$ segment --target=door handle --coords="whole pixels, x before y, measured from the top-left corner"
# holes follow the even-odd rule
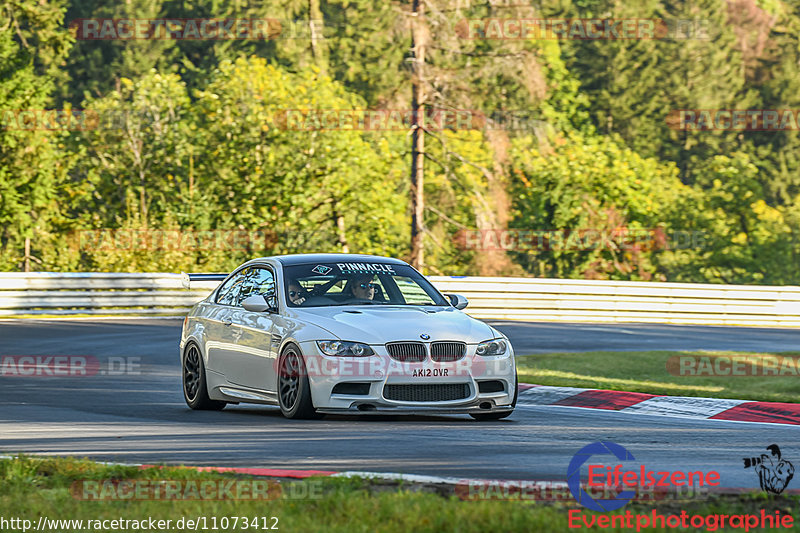
[[[232,320],[228,319],[223,319],[222,323],[226,326],[230,326],[232,324]]]

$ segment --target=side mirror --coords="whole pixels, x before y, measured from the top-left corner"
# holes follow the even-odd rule
[[[248,297],[242,301],[242,306],[245,310],[253,312],[275,312],[277,309],[267,301],[267,298],[263,295],[257,294]]]
[[[444,294],[448,299],[453,307],[457,309],[462,310],[467,307],[469,303],[467,298],[465,296],[458,294]]]

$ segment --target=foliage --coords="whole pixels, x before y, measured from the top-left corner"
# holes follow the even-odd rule
[[[358,131],[330,131],[318,129],[319,124],[286,122],[287,112],[296,117],[301,109],[363,109],[363,102],[328,77],[311,69],[295,75],[257,58],[223,61],[191,105],[186,88],[177,75],[162,75],[153,71],[135,81],[123,78],[121,90],[87,103],[93,112],[109,119],[110,126],[85,132],[74,142],[87,150],[75,172],[93,186],[74,212],[83,219],[79,227],[99,229],[114,228],[157,236],[162,229],[177,230],[186,235],[205,230],[263,236],[241,244],[208,244],[173,250],[152,240],[139,239],[140,247],[106,245],[96,248],[81,246],[79,260],[94,269],[127,271],[190,268],[228,269],[252,256],[295,252],[308,249],[403,255],[405,228],[395,222],[404,215],[405,205],[396,191],[402,182],[401,170],[391,165],[396,158],[388,144]]]
[[[770,206],[766,200],[765,188],[758,178],[758,169],[746,154],[736,153],[729,156],[716,156],[701,167],[698,181],[691,194],[685,196],[677,215],[677,224],[697,231],[700,238],[695,247],[667,254],[662,259],[665,270],[670,273],[670,279],[745,284],[773,284],[777,285],[797,283],[798,240],[797,235],[798,210],[796,202],[789,206]]]
[[[21,266],[24,238],[34,239],[34,255],[41,254],[36,241],[49,232],[63,205],[62,191],[72,159],[63,149],[60,130],[45,129],[43,110],[49,107],[57,75],[57,66],[71,45],[69,35],[59,27],[64,10],[60,3],[41,3],[34,0],[18,0],[5,5],[0,10],[0,27],[0,228],[0,268],[15,270]]]
[[[653,158],[644,158],[611,138],[573,134],[554,140],[551,153],[532,146],[529,139],[522,139],[515,145],[513,169],[514,228],[538,231],[560,230],[555,235],[578,235],[577,239],[561,241],[553,238],[534,243],[530,250],[515,253],[516,259],[530,271],[544,277],[580,277],[622,279],[652,279],[657,270],[648,252],[663,244],[654,237],[671,228],[661,214],[672,205],[685,187],[678,179],[675,165],[666,165]],[[624,238],[626,230],[653,238],[639,242]]]
[[[171,1],[113,3],[106,0],[11,1],[0,7],[0,269],[20,269],[25,239],[30,237],[38,270],[225,270],[254,255],[315,251],[352,251],[404,257],[409,250],[410,126],[394,130],[331,129],[306,121],[317,110],[409,109],[412,80],[410,27],[413,21],[410,2],[368,2],[364,0]],[[679,131],[667,120],[674,109],[800,109],[800,18],[790,5],[776,0],[648,0],[634,4],[619,1],[549,0],[532,4],[429,0],[422,20],[426,62],[422,74],[426,110],[472,110],[477,124],[426,130],[425,215],[426,273],[513,275],[746,283],[800,284],[797,262],[800,215],[800,142],[795,132]],[[75,41],[66,28],[80,18],[269,19],[281,30],[261,39]],[[470,18],[661,18],[673,32],[654,39],[553,40],[543,39],[475,39],[464,33]],[[548,238],[574,239],[579,244],[540,245],[532,250],[463,247],[464,232],[476,229],[491,234],[509,230],[551,231]],[[100,121],[89,128],[38,129],[18,120],[21,110],[81,108]],[[146,235],[171,229],[190,239],[164,245],[121,246],[98,241],[98,231],[111,229]],[[263,237],[235,246],[202,246],[191,240],[203,231],[242,232]],[[693,21],[692,34],[673,33],[680,19]],[[287,113],[301,113],[303,125],[287,126]],[[587,247],[586,230],[596,230],[597,240]]]

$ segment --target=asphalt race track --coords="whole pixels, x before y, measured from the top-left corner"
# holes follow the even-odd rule
[[[488,321],[509,337],[517,353],[522,354],[593,351],[604,350],[612,351],[677,350],[716,350],[773,352],[800,351],[800,330],[741,327],[697,326],[634,324],[588,324],[532,323],[509,321]]]
[[[785,458],[800,466],[800,427],[787,425],[684,419],[552,406],[520,406],[507,421],[477,422],[467,417],[328,417],[319,421],[288,421],[274,407],[230,406],[221,412],[193,412],[183,403],[177,350],[180,320],[38,321],[0,321],[0,355],[77,355],[97,357],[102,369],[110,359],[140,362],[131,372],[80,377],[0,377],[0,454],[27,453],[88,456],[100,460],[140,463],[160,462],[208,465],[395,472],[467,478],[565,480],[567,466],[574,452],[593,441],[610,440],[622,445],[650,469],[719,471],[724,487],[759,487],[756,474],[743,468],[742,458],[761,455],[769,444],[778,443]],[[495,322],[511,339],[518,353],[597,350],[705,349],[787,351],[800,348],[800,330],[647,325],[592,325]]]

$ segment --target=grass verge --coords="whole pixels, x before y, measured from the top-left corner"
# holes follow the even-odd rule
[[[76,498],[75,483],[90,481],[111,486],[124,480],[180,480],[187,483],[193,481],[254,480],[250,477],[198,471],[181,468],[140,468],[104,465],[73,458],[34,458],[21,456],[0,461],[0,519],[19,518],[29,520],[35,527],[40,517],[65,520],[140,520],[149,518],[173,521],[205,517],[206,530],[200,525],[198,531],[214,531],[212,518],[217,518],[218,530],[234,531],[347,532],[486,532],[567,531],[569,511],[580,512],[586,520],[626,512],[648,514],[655,508],[665,514],[685,512],[698,515],[776,512],[791,514],[798,503],[797,497],[756,494],[717,496],[702,501],[680,502],[631,503],[622,511],[604,514],[592,513],[572,502],[499,501],[493,500],[465,501],[458,498],[451,487],[375,481],[360,479],[312,478],[301,481],[281,480],[282,496],[264,501],[178,499],[133,501],[127,500],[86,501]],[[256,518],[257,527],[233,527],[232,517]],[[87,531],[74,525],[48,529],[49,531]],[[172,526],[162,531],[190,530],[194,528]],[[222,517],[228,517],[228,527],[222,528]],[[12,526],[2,529],[23,531]],[[117,527],[115,531],[136,530]],[[656,528],[651,531],[664,531],[669,528]]]
[[[797,374],[797,353],[770,354],[743,352],[704,351],[700,352],[650,351],[624,352],[596,351],[595,352],[539,354],[517,357],[519,381],[542,385],[563,386],[640,392],[661,395],[740,399],[776,402],[800,402],[800,378]],[[685,367],[687,372],[706,374],[713,371],[716,363],[721,371],[740,374],[754,371],[762,374],[767,371],[762,364],[768,360],[774,362],[776,357],[789,358],[782,362],[791,364],[778,367],[777,375],[674,375],[681,372],[678,358],[689,356],[696,363]],[[745,367],[735,367],[730,364],[732,358],[742,361]],[[774,356],[765,361],[764,356]]]

